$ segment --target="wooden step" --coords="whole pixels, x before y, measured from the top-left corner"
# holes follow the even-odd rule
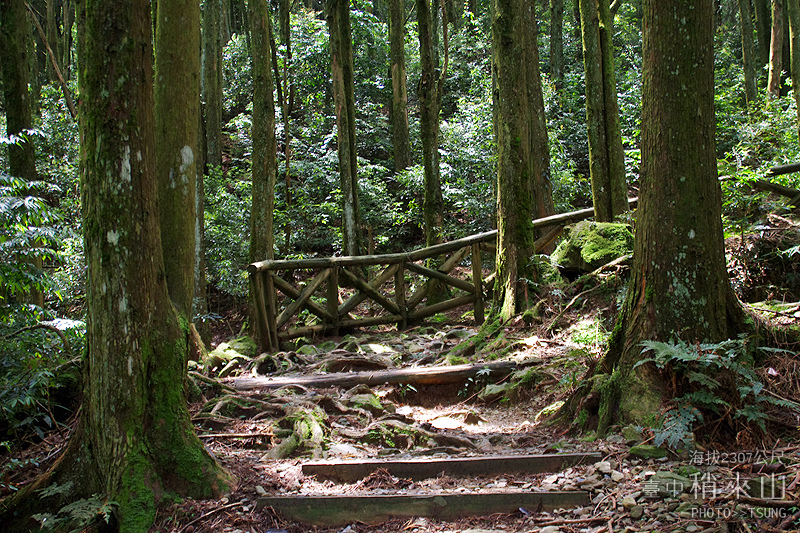
[[[315,496],[311,495],[268,497],[258,498],[256,509],[272,508],[290,521],[324,527],[337,527],[355,523],[378,524],[393,518],[405,518],[424,517],[445,520],[453,520],[468,516],[478,516],[499,513],[508,514],[518,512],[522,508],[531,513],[590,505],[590,494],[584,491],[550,492],[505,491],[477,493],[446,493],[442,492],[413,495],[406,494],[349,496]]]
[[[489,456],[442,458],[418,458],[402,460],[319,461],[302,464],[302,472],[306,475],[315,475],[319,478],[349,483],[362,479],[380,469],[387,470],[392,476],[417,480],[435,477],[443,473],[453,477],[490,476],[517,473],[526,473],[533,474],[559,471],[565,468],[578,464],[592,464],[602,459],[601,453],[575,453],[532,455]]]

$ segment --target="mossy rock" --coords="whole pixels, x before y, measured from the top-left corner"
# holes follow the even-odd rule
[[[616,223],[602,223],[583,221],[567,229],[567,237],[558,246],[552,255],[552,260],[566,272],[590,272],[622,256],[632,253],[634,238],[629,225]]]
[[[533,256],[531,261],[536,267],[536,271],[538,274],[538,285],[559,286],[564,285],[565,283],[564,279],[556,266],[551,259],[550,256],[538,254],[538,255]]]
[[[232,340],[227,343],[231,349],[247,357],[252,358],[257,353],[257,346],[255,342],[251,337],[244,336]]]
[[[205,368],[208,370],[221,369],[232,361],[237,360],[243,365],[250,361],[251,357],[236,349],[230,343],[221,343],[218,347],[208,354],[205,363]],[[247,343],[241,343],[234,341],[236,347],[245,349],[246,352],[248,347]],[[251,354],[255,353],[254,343]]]
[[[350,406],[368,411],[374,415],[379,415],[384,413],[385,409],[379,398],[375,394],[369,393],[362,394],[354,394],[346,401]]]
[[[645,492],[655,493],[662,498],[676,498],[684,492],[688,493],[691,489],[694,483],[691,479],[669,471],[658,471],[645,482]]]
[[[489,384],[478,394],[478,399],[486,403],[490,403],[492,402],[508,396],[513,391],[515,384],[507,382],[499,385]]]
[[[629,453],[631,456],[646,459],[657,459],[664,458],[668,455],[666,449],[651,445],[643,444],[638,445],[630,448]]]

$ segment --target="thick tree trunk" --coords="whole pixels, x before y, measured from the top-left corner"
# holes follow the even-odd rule
[[[155,47],[156,82],[155,87],[155,110],[159,212],[165,272],[169,294],[174,306],[185,321],[191,322],[194,291],[196,220],[196,179],[197,169],[195,157],[199,141],[200,87],[200,5],[194,0],[158,0]]]
[[[284,137],[285,203],[287,212],[291,207],[292,203],[291,168],[291,138],[289,124],[294,105],[294,95],[295,91],[292,72],[291,25],[291,12],[289,0],[279,0],[279,29],[280,37],[284,47],[283,78],[282,76],[283,88],[279,93],[281,97],[281,110],[283,121]],[[291,249],[291,217],[288,217],[284,229],[284,248],[288,254]]]
[[[555,85],[557,92],[563,88],[564,76],[563,41],[563,28],[564,0],[551,0],[550,21],[550,74],[551,80]]]
[[[345,255],[360,255],[362,248],[360,232],[360,213],[358,191],[354,92],[352,43],[349,4],[349,0],[330,0],[327,4],[327,23],[329,27],[334,100],[336,112],[340,182],[342,191],[342,203],[343,251]]]
[[[47,0],[46,15],[46,38],[50,47],[59,62],[60,58],[59,52],[60,48],[60,41],[57,22],[56,21],[56,14],[58,10],[58,6],[56,0]],[[47,81],[56,81],[56,77],[53,65],[51,61],[47,61]]]
[[[63,30],[61,48],[61,64],[62,74],[65,80],[69,80],[71,71],[72,61],[71,51],[72,47],[72,30],[74,22],[74,16],[75,4],[73,0],[63,0],[62,7],[62,20]]]
[[[608,0],[580,0],[581,22],[586,85],[587,119],[593,199],[596,221],[609,222],[617,215],[627,210],[627,193],[623,151],[617,99],[612,42],[613,28]]]
[[[412,163],[407,106],[407,85],[405,55],[405,12],[403,0],[389,0],[389,28],[392,87],[393,91],[392,102],[392,125],[394,160],[395,171],[399,172],[409,167]]]
[[[420,110],[420,126],[423,150],[424,186],[423,216],[427,247],[442,242],[443,204],[440,179],[438,142],[439,136],[439,100],[436,70],[436,52],[433,41],[433,33],[436,27],[432,25],[432,13],[436,11],[435,4],[432,11],[429,0],[416,0],[417,17],[420,47],[421,76],[418,88],[418,94]]]
[[[769,62],[771,31],[772,26],[771,22],[770,7],[771,0],[753,0],[754,13],[755,17],[757,41],[758,41],[757,55],[757,71],[761,72]],[[761,87],[765,87],[764,82],[766,80],[759,75]]]
[[[721,218],[721,193],[716,171],[714,97],[713,0],[644,0],[642,171],[632,276],[624,306],[598,373],[610,375],[607,387],[602,388],[600,432],[613,420],[641,422],[658,411],[664,388],[659,376],[647,366],[633,367],[642,357],[641,341],[646,340],[670,341],[677,338],[689,342],[717,342],[736,335],[744,328],[743,311],[732,291],[726,269]]]
[[[786,0],[789,23],[790,39],[790,67],[792,83],[792,90],[798,114],[798,128],[800,128],[800,28],[800,0]]]
[[[749,106],[757,100],[758,94],[757,71],[757,61],[754,36],[753,13],[750,0],[739,0],[740,21],[742,42],[745,95],[746,101]]]
[[[221,129],[222,125],[222,65],[221,22],[221,0],[204,0],[203,7],[203,97],[205,113],[205,139],[206,151],[205,162],[208,167],[220,167],[222,163]]]
[[[770,47],[768,79],[767,86],[769,95],[775,97],[780,96],[782,73],[782,56],[784,40],[783,0],[772,0],[772,21]]]
[[[86,3],[86,27],[82,114],[83,164],[82,210],[87,266],[87,318],[84,395],[79,426],[62,457],[46,475],[14,497],[2,519],[7,531],[29,531],[29,513],[38,507],[52,512],[68,502],[98,494],[116,503],[113,522],[122,531],[146,531],[152,523],[159,495],[170,492],[196,497],[211,497],[224,489],[225,476],[193,432],[185,397],[188,336],[170,302],[164,276],[157,204],[151,21],[148,1],[136,0],[126,3],[91,0]],[[63,485],[67,480],[75,483],[69,495],[41,500],[37,490],[55,482]]]
[[[533,195],[534,155],[532,151],[532,125],[537,123],[533,118],[528,92],[519,91],[519,87],[527,87],[531,80],[529,69],[538,69],[538,62],[531,62],[528,37],[533,34],[531,6],[524,0],[494,0],[492,20],[493,66],[494,85],[493,98],[497,152],[497,215],[498,229],[496,266],[497,270],[494,294],[493,314],[505,320],[521,311],[526,303],[527,279],[534,279],[535,273],[530,272],[530,259],[534,252],[535,233],[532,224],[537,202]]]
[[[252,205],[250,223],[250,262],[274,258],[273,212],[276,175],[275,107],[273,97],[274,88],[271,65],[270,43],[271,23],[269,6],[265,0],[249,0],[250,18],[252,29],[252,68],[254,91],[252,129],[253,148],[252,157]]]

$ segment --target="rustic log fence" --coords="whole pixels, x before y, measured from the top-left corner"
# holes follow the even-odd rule
[[[482,276],[482,251],[494,250],[497,232],[493,230],[468,237],[405,253],[287,260],[267,260],[249,264],[248,270],[254,309],[254,329],[261,351],[276,350],[281,340],[310,335],[337,334],[342,329],[396,324],[401,330],[409,323],[461,306],[472,305],[476,323],[484,322],[484,288],[493,275],[484,280]],[[550,244],[562,230],[564,224],[594,216],[591,208],[533,220],[534,228],[553,228],[535,244],[540,249]],[[350,315],[367,299],[373,301],[382,310],[376,316],[354,317]],[[292,320],[303,308],[318,318],[318,324],[290,327]],[[435,282],[445,286],[453,293],[442,301],[425,301]],[[300,288],[278,274],[285,273],[290,280],[295,271],[311,271],[316,274]],[[469,255],[472,269],[465,279],[452,273]],[[408,287],[406,274],[425,281],[416,287]],[[353,293],[341,302],[339,287],[352,289]],[[435,258],[442,258],[435,269],[422,263]],[[393,290],[382,292],[381,288],[390,280],[394,281]],[[379,267],[373,277],[368,276],[369,267]],[[315,300],[311,297],[321,291],[325,292]],[[287,298],[279,303],[279,292]]]

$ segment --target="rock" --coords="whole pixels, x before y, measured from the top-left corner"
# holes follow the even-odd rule
[[[646,459],[657,459],[664,458],[668,455],[666,449],[646,444],[642,444],[631,447],[629,451],[630,456]]]
[[[626,442],[626,439],[621,435],[612,434],[612,435],[607,436],[605,440],[610,443],[615,444],[621,444]]]
[[[362,456],[364,453],[357,448],[351,445],[343,443],[335,443],[328,448],[329,455],[343,457],[347,457]]]
[[[499,385],[491,384],[487,385],[478,395],[478,399],[486,403],[494,401],[506,396],[506,394],[513,389],[514,384],[510,383],[504,383]]]
[[[620,257],[632,252],[633,246],[633,235],[628,224],[602,223],[583,221],[570,227],[565,231],[566,237],[552,254],[552,260],[564,270],[574,272],[590,272]]]
[[[643,517],[644,513],[644,507],[640,505],[635,505],[630,509],[629,514],[632,519],[637,520]]]
[[[260,496],[264,497],[268,495],[267,491],[260,485],[256,485],[255,488],[256,493]]]
[[[693,509],[697,508],[697,504],[695,502],[691,502],[687,501],[679,504],[675,511],[679,513],[689,511]]]
[[[690,491],[693,483],[692,480],[669,471],[659,471],[648,479],[644,484],[644,493],[649,496],[656,495],[660,497],[668,497],[677,498],[681,493]]]
[[[624,479],[626,477],[620,472],[615,470],[611,472],[611,478],[614,482],[618,483]]]
[[[539,530],[539,533],[559,533],[561,529],[557,526],[547,526]]]
[[[309,345],[304,345],[300,347],[296,350],[297,354],[302,355],[317,355],[317,350],[313,345],[307,344]]]
[[[745,491],[752,497],[762,499],[780,499],[784,497],[785,485],[784,481],[782,486],[780,479],[774,477],[766,477],[762,476],[748,481],[744,485]]]
[[[634,426],[625,426],[621,431],[621,435],[625,438],[626,442],[631,443],[639,442],[642,437],[641,429]]]
[[[623,508],[630,511],[635,505],[636,507],[636,502],[635,498],[629,496],[625,496],[627,497],[624,497],[621,503],[622,503]]]
[[[612,468],[610,462],[608,461],[601,461],[599,462],[598,462],[593,465],[597,471],[602,473],[605,474],[609,474],[612,472]]]

